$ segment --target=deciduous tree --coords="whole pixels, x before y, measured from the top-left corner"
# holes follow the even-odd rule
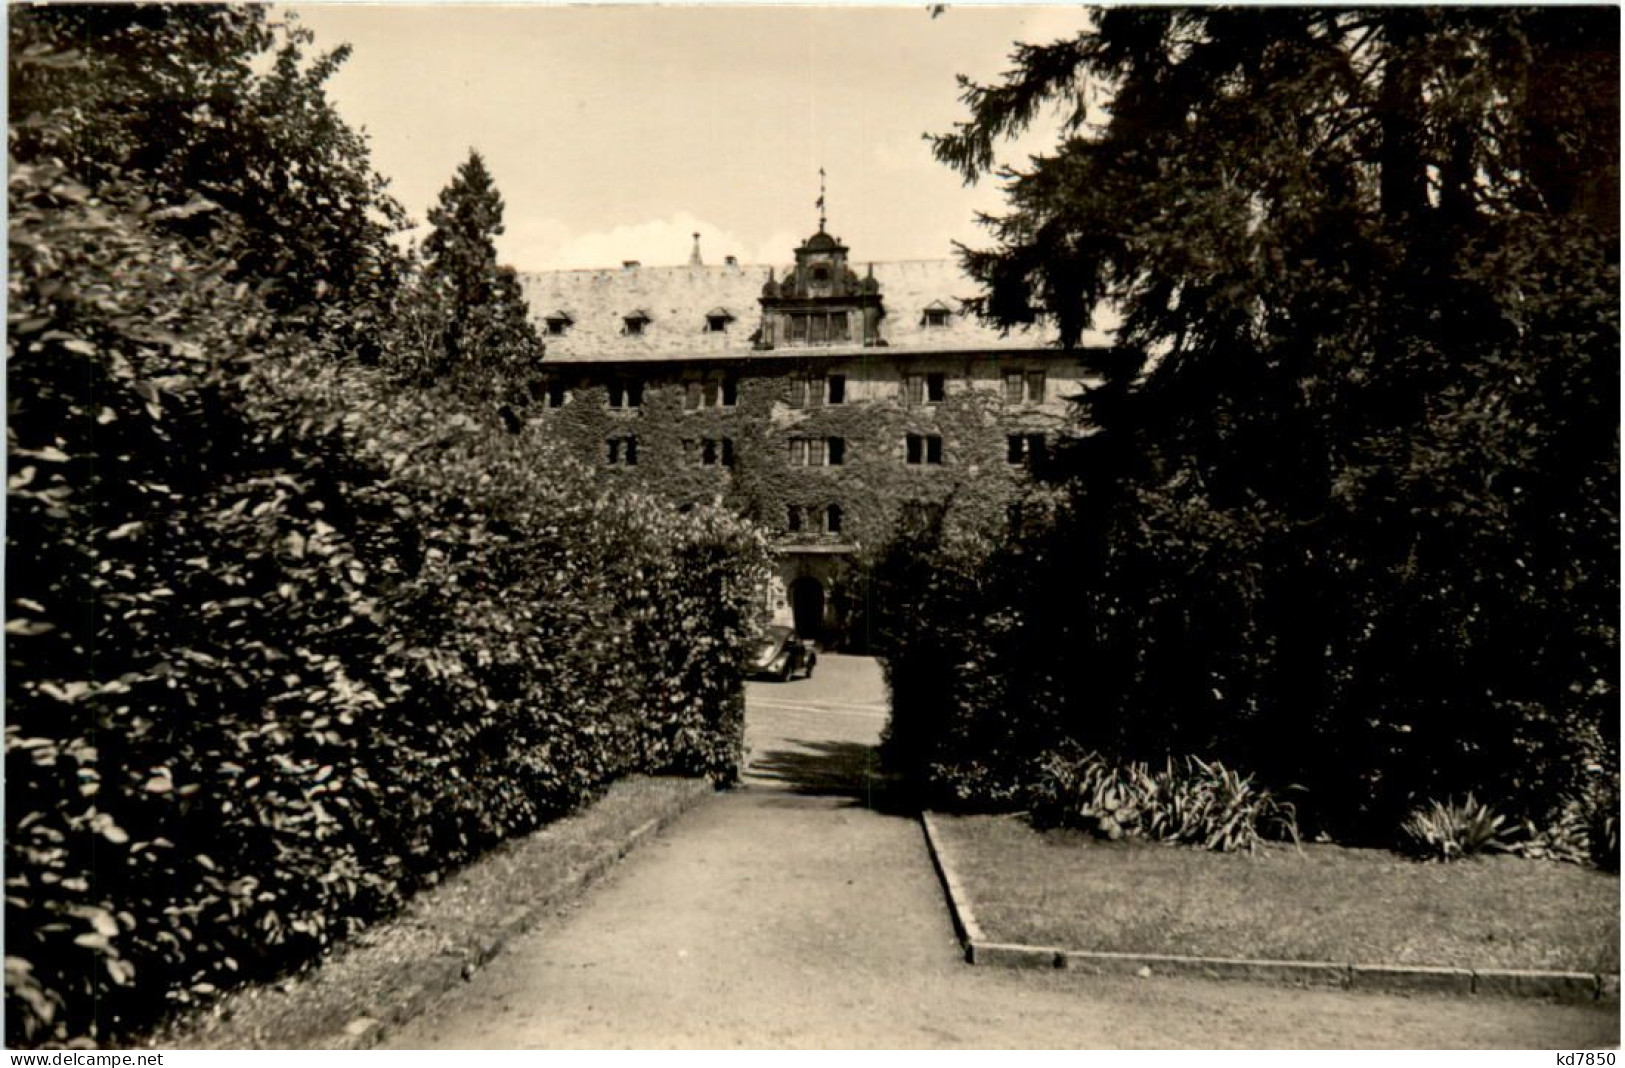
[[[190,210],[185,228],[209,257],[230,258],[235,277],[261,288],[281,327],[331,344],[335,351],[370,358],[376,354],[380,324],[398,280],[400,261],[388,238],[405,226],[405,216],[369,162],[365,137],[344,123],[325,94],[325,85],[349,55],[347,45],[308,58],[313,36],[288,16],[274,19],[265,5],[183,4],[52,4],[17,8],[10,20],[11,153],[20,159],[55,160],[90,188],[113,179],[135,185],[161,209]]]

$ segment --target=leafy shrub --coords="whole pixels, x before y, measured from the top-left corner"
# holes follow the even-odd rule
[[[1590,859],[1590,833],[1588,825],[1588,813],[1583,802],[1572,800],[1563,804],[1543,821],[1526,819],[1506,844],[1507,851],[1532,859],[1543,859],[1572,863],[1587,863]]]
[[[663,505],[599,485],[532,432],[509,433],[451,392],[410,389],[374,370],[380,321],[388,320],[396,258],[385,238],[401,217],[366,160],[364,141],[340,121],[320,91],[343,51],[303,63],[308,36],[244,7],[37,7],[12,22],[13,162],[9,171],[6,969],[8,1038],[13,1045],[106,1041],[235,984],[297,968],[492,844],[572,808],[614,777],[640,771],[732,778],[742,745],[742,665],[767,552],[759,533],[712,509],[680,517]]]
[[[963,810],[1019,807],[1034,757],[1061,742],[1056,710],[1064,701],[1061,674],[1045,670],[1023,673],[1014,668],[1030,657],[1034,632],[1044,632],[1054,641],[1064,625],[1044,612],[1042,604],[1022,605],[1023,568],[999,556],[986,536],[974,531],[933,529],[906,533],[882,550],[872,567],[874,589],[872,602],[880,608],[877,643],[890,692],[890,714],[882,739],[882,759],[910,779],[926,803]]]
[[[1142,763],[1113,765],[1096,753],[1049,753],[1040,761],[1026,800],[1035,825],[1079,828],[1108,839],[1137,838],[1194,845],[1220,852],[1251,850],[1265,840],[1298,840],[1294,807],[1218,761],[1206,762],[1193,756],[1168,760],[1159,772]]]
[[[1461,803],[1433,801],[1411,813],[1401,825],[1402,842],[1408,850],[1421,857],[1443,861],[1449,861],[1488,852],[1504,852],[1510,848],[1509,836],[1504,827],[1505,817],[1477,800],[1470,792]]]
[[[347,366],[313,343],[275,340],[261,299],[173,231],[207,202],[176,212],[108,183],[91,192],[53,164],[18,164],[10,173],[11,256],[6,779],[8,1037],[15,1046],[115,1038],[229,986],[294,969],[492,845],[572,808],[614,777],[639,771],[733,777],[742,742],[742,676],[756,588],[769,560],[759,533],[712,509],[681,516],[661,504],[599,485],[532,433],[510,434],[441,394],[404,390],[379,373]]]

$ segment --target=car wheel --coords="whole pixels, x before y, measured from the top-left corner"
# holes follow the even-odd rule
[[[810,654],[807,661],[805,671],[805,678],[810,679],[813,675],[814,668],[816,664],[817,660],[816,654]]]
[[[782,683],[787,683],[792,679],[794,667],[792,657],[786,656],[784,665],[778,676],[778,681]]]

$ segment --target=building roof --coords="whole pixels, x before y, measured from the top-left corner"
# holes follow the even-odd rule
[[[1055,330],[1040,326],[1001,332],[959,312],[963,300],[978,293],[978,285],[965,276],[954,259],[875,262],[872,267],[886,313],[881,326],[885,349],[866,349],[860,346],[786,347],[757,352],[752,341],[762,318],[759,301],[771,267],[754,265],[630,267],[520,274],[519,281],[532,317],[547,344],[544,364],[596,363],[739,358],[769,359],[884,352],[895,355],[919,352],[1028,351],[1055,346]],[[735,317],[723,331],[709,331],[707,316],[722,308]],[[1111,346],[1109,333],[1089,330],[1080,343],[1085,347]],[[926,308],[952,308],[947,325],[928,325]],[[563,316],[571,322],[564,334],[548,335],[545,320]],[[641,311],[648,319],[638,334],[629,333],[625,320]],[[870,265],[858,260],[853,265],[861,275]],[[781,278],[788,267],[773,270]]]

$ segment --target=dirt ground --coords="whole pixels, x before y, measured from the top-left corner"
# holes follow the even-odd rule
[[[580,903],[520,938],[463,986],[390,1038],[392,1048],[843,1047],[1242,1048],[1585,1048],[1618,1044],[1618,1006],[1569,1006],[1530,1001],[1391,996],[1166,978],[1097,978],[1074,973],[973,968],[964,963],[916,820],[874,808],[873,747],[884,721],[884,693],[873,661],[825,655],[813,680],[750,685],[747,738],[752,766],[743,788],[706,801],[627,859]]]

